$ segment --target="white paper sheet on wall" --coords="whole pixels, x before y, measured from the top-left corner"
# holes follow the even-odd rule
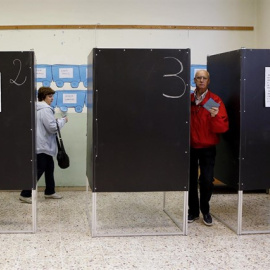
[[[64,104],[71,103],[75,103],[76,105],[77,101],[77,94],[63,94],[63,102]]]
[[[37,68],[36,71],[36,77],[39,78],[46,78],[46,68]]]
[[[265,67],[265,107],[270,107],[270,67]]]
[[[60,68],[59,71],[59,78],[73,78],[73,68]]]

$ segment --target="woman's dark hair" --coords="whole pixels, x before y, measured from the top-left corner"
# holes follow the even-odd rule
[[[38,91],[38,101],[42,101],[45,100],[46,96],[48,95],[55,94],[55,91],[49,87],[40,87]]]

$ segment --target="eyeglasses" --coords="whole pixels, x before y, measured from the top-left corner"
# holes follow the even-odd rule
[[[208,80],[208,78],[203,76],[199,76],[199,77],[194,78],[199,81],[203,79],[204,81],[207,80]]]

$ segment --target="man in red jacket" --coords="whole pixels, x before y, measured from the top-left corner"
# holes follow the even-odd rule
[[[203,217],[203,222],[210,227],[212,224],[212,218],[210,212],[210,208],[209,204],[212,193],[214,177],[214,170],[216,151],[216,145],[219,141],[219,135],[227,131],[229,126],[227,113],[223,102],[220,97],[211,92],[208,88],[210,81],[210,74],[205,70],[200,70],[196,72],[194,80],[196,85],[196,89],[191,95],[191,120],[190,133],[191,137],[190,142],[190,175],[189,198],[189,203],[188,222],[190,223],[198,219],[201,210]],[[199,179],[200,191],[200,200],[198,194],[198,181]],[[200,169],[200,175],[198,180],[198,165]]]

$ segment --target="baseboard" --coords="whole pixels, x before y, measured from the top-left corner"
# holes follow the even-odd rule
[[[86,186],[57,186],[56,188],[55,186],[55,190],[56,192],[67,191],[86,191]],[[38,190],[39,192],[44,191],[45,187],[43,186],[39,187],[38,186]]]

